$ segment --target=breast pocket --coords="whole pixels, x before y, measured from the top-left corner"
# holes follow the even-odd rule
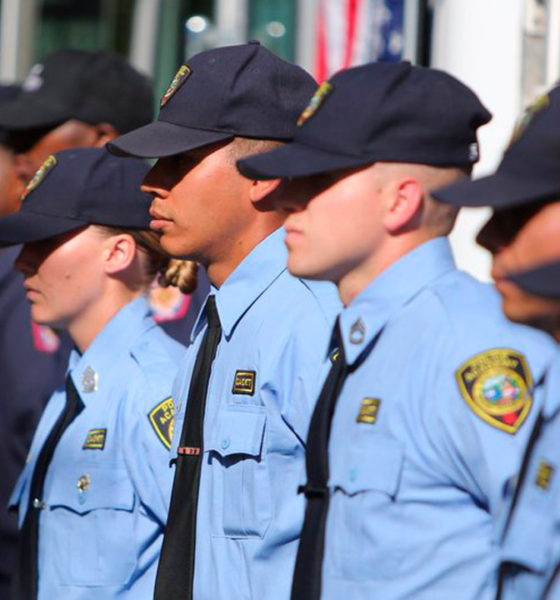
[[[46,498],[47,506],[44,516],[49,522],[48,534],[53,542],[51,548],[62,565],[57,571],[61,584],[92,586],[121,585],[127,582],[135,569],[137,549],[134,538],[133,516],[135,504],[134,490],[125,470],[116,468],[110,469],[95,465],[90,467],[86,466],[58,477]]]
[[[400,507],[398,503],[398,496],[404,459],[404,449],[399,441],[387,435],[371,435],[362,430],[351,442],[346,455],[347,459],[334,464],[329,482],[331,492],[328,521],[327,542],[331,563],[327,568],[333,569],[333,575],[351,579],[388,578],[396,574],[403,556],[405,535],[399,522]]]
[[[228,408],[220,411],[215,427],[205,444],[205,451],[209,452],[210,473],[214,480],[219,479],[222,495],[222,527],[214,528],[214,535],[223,535],[236,538],[263,537],[271,520],[272,507],[270,482],[266,458],[266,454],[263,450],[266,422],[265,407],[255,406],[242,408]],[[218,491],[220,486],[215,486]]]

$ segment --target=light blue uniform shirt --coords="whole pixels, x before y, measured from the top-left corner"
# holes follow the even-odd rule
[[[153,321],[145,298],[127,304],[101,331],[83,355],[74,350],[70,358],[69,371],[84,407],[59,440],[46,475],[42,500],[45,504],[39,520],[38,600],[114,598],[136,600],[152,598],[156,567],[162,540],[172,473],[168,465],[173,413],[171,388],[179,363],[184,356],[184,348],[165,334]],[[54,393],[45,409],[33,439],[27,463],[15,487],[10,503],[18,508],[20,528],[24,520],[33,470],[42,446],[65,405],[65,392],[63,388]]]
[[[296,492],[304,466],[304,443],[312,410],[323,379],[330,368],[325,359],[332,326],[340,305],[335,285],[309,282],[292,277],[285,269],[287,254],[283,241],[283,230],[278,230],[263,241],[249,254],[215,293],[222,334],[212,369],[206,401],[202,466],[197,521],[194,590],[195,600],[272,600],[289,598],[293,568],[304,512],[304,498]],[[175,454],[182,428],[193,366],[205,328],[202,316],[194,330],[195,342],[188,348],[185,366],[181,369],[174,389],[176,420],[173,450]]]
[[[539,408],[537,400],[531,400],[531,375],[522,358],[527,357],[536,380],[541,375],[555,348],[551,339],[540,332],[509,323],[501,313],[499,297],[493,289],[456,270],[447,239],[439,237],[416,248],[379,275],[341,314],[341,331],[347,363],[353,367],[344,384],[333,417],[329,449],[330,473],[329,481],[330,497],[322,580],[324,600],[370,599],[483,600],[494,598],[499,546],[494,542],[496,514],[502,500],[504,483],[518,470],[522,451]]]
[[[545,395],[545,405],[542,411],[541,422],[535,428],[524,459],[517,490],[510,488],[509,509],[505,522],[502,560],[507,563],[503,572],[501,599],[505,600],[560,599],[560,382],[560,356],[558,355],[546,376]]]

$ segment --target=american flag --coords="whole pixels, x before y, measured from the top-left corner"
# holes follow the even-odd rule
[[[315,77],[320,82],[343,68],[372,61],[397,61],[402,58],[403,44],[403,22],[404,0],[320,0],[318,10]]]

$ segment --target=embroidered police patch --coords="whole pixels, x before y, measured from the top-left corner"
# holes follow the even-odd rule
[[[160,102],[160,108],[162,108],[177,91],[191,74],[193,70],[187,65],[182,65],[177,72],[171,82],[167,89],[163,95]]]
[[[104,429],[93,429],[89,430],[84,443],[81,449],[99,450],[103,450],[105,445],[107,429],[103,428]]]
[[[324,101],[327,96],[333,91],[334,87],[330,82],[326,81],[320,85],[311,99],[307,107],[303,111],[299,117],[297,122],[297,126],[300,127],[315,113]]]
[[[548,491],[553,476],[555,471],[555,467],[551,464],[544,460],[541,460],[538,469],[535,481],[535,483],[537,486],[545,491]]]
[[[515,434],[525,420],[532,406],[532,377],[526,361],[523,355],[511,349],[494,349],[476,355],[464,363],[456,372],[456,378],[461,394],[473,411],[483,420],[494,427],[511,434]]]
[[[36,172],[32,179],[28,183],[21,197],[22,202],[30,193],[39,186],[39,185],[54,168],[58,163],[57,159],[53,155],[49,155],[43,163]]]
[[[250,395],[254,395],[255,387],[255,383],[256,371],[249,371],[237,370],[235,374],[232,392],[234,394]]]
[[[359,423],[375,424],[377,420],[381,400],[376,398],[366,397],[362,401],[358,415],[356,421]]]
[[[155,431],[157,436],[167,449],[170,449],[173,437],[174,417],[174,405],[172,397],[168,397],[153,408],[150,412],[148,416],[150,422]]]

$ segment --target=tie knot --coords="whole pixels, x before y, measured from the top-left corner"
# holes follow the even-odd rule
[[[220,322],[218,313],[216,305],[216,300],[215,295],[210,295],[207,300],[206,307],[206,313],[208,328],[215,328],[220,327]]]

